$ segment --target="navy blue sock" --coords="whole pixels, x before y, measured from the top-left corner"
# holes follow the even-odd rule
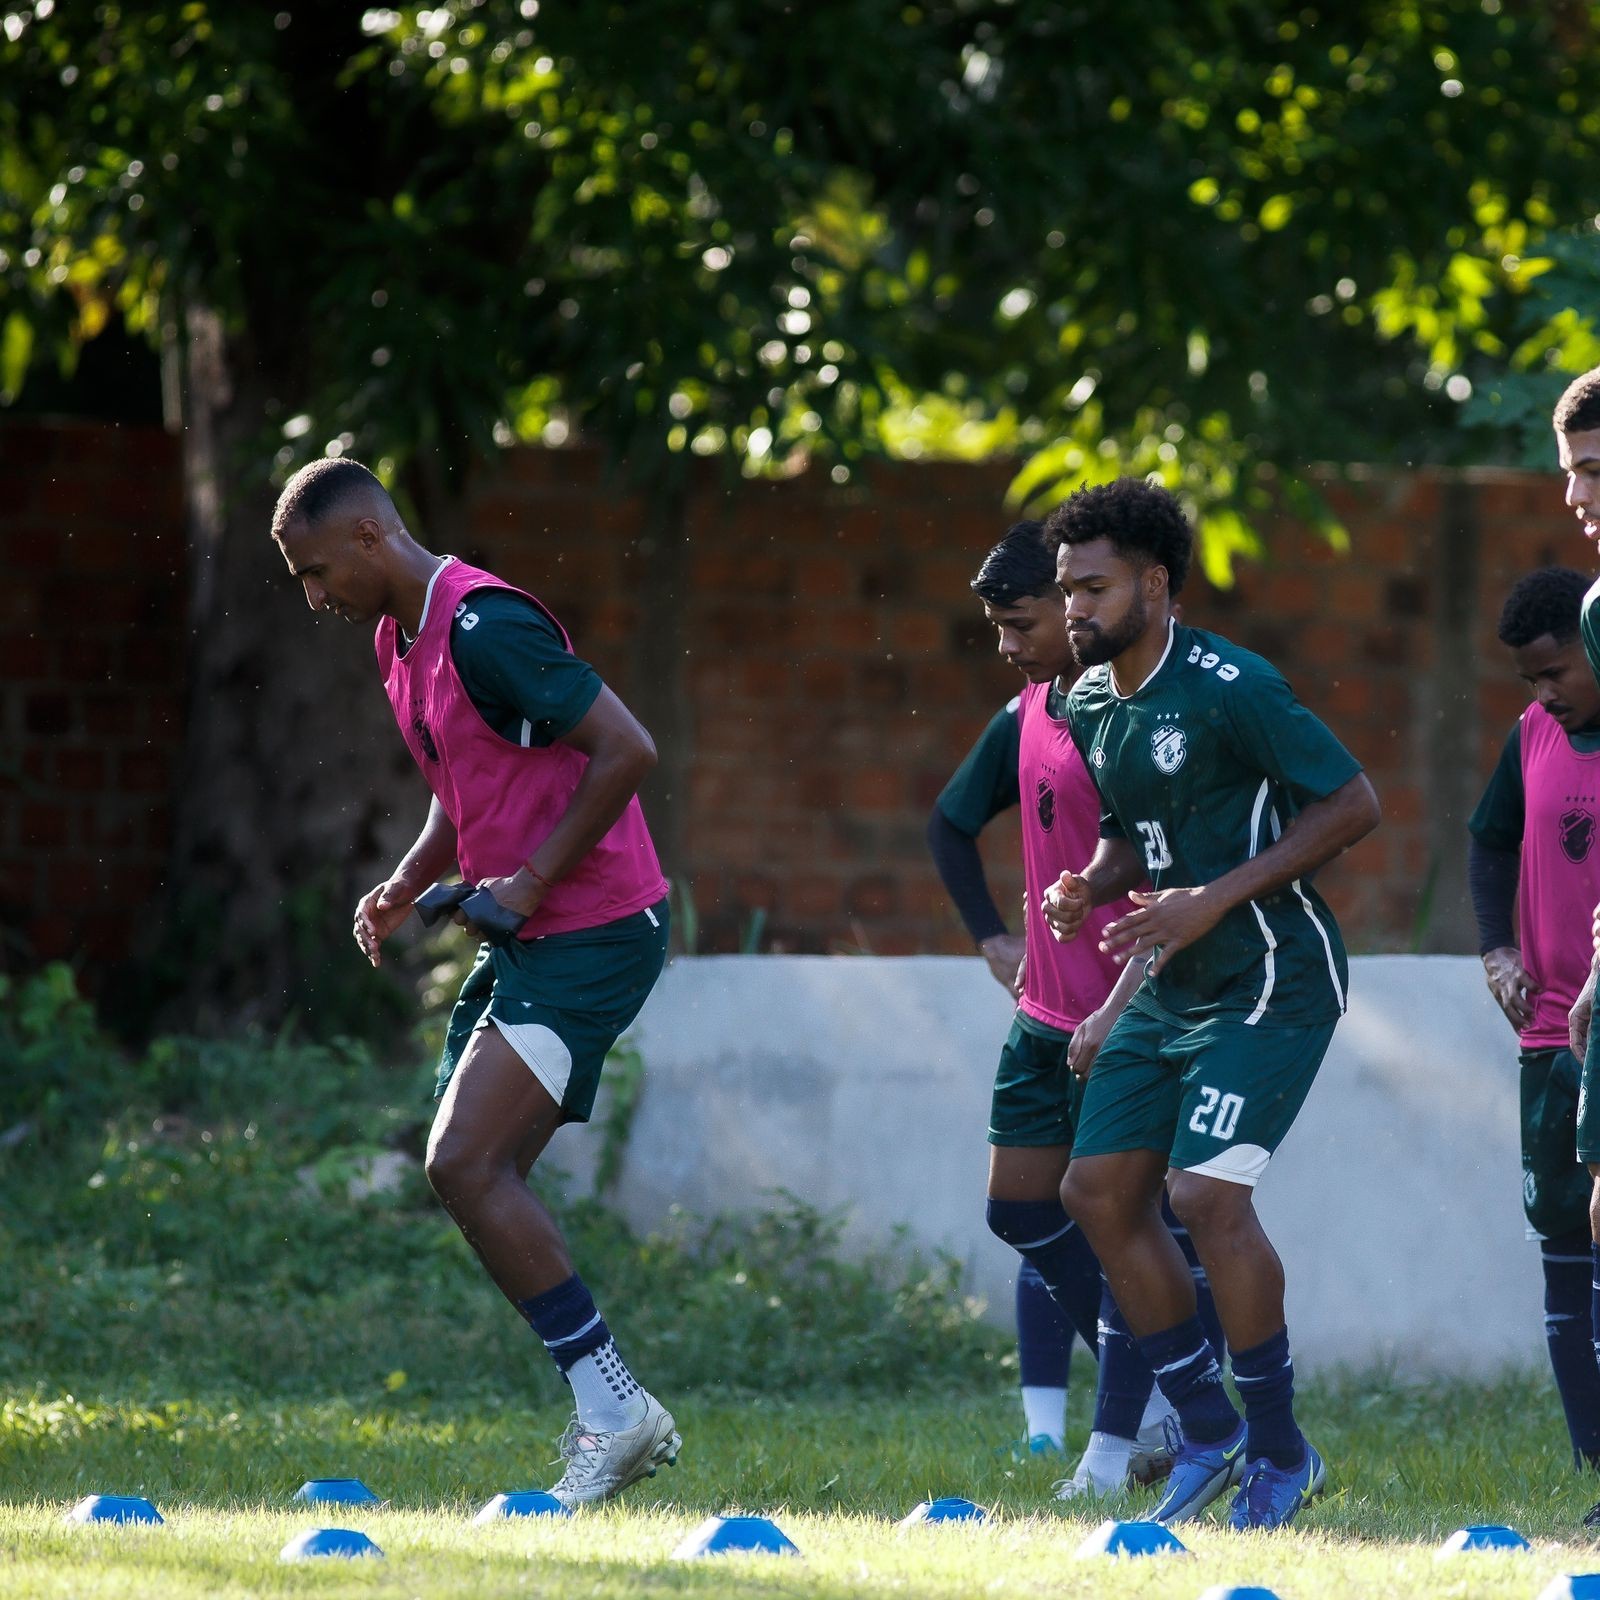
[[[1223,1385],[1220,1365],[1197,1316],[1137,1341],[1166,1397],[1177,1412],[1185,1437],[1195,1443],[1213,1443],[1236,1431],[1240,1421]]]
[[[1592,1284],[1600,1274],[1593,1273],[1593,1249],[1586,1229],[1542,1240],[1541,1259],[1544,1281],[1544,1322],[1548,1353],[1572,1445],[1574,1466],[1600,1467],[1600,1376],[1591,1302]]]
[[[1293,1416],[1293,1370],[1286,1328],[1249,1350],[1232,1352],[1233,1378],[1244,1404],[1247,1428],[1246,1457],[1251,1461],[1264,1458],[1279,1468],[1292,1469],[1304,1461],[1306,1445]]]
[[[1102,1279],[1099,1329],[1100,1361],[1092,1430],[1127,1439],[1135,1438],[1154,1385],[1154,1373],[1117,1306],[1108,1284]]]
[[[1226,1354],[1226,1343],[1208,1278],[1189,1233],[1173,1212],[1168,1197],[1163,1192],[1162,1203],[1163,1219],[1187,1261],[1195,1287],[1198,1317],[1214,1350],[1220,1358]]]
[[[579,1359],[600,1349],[610,1341],[611,1335],[589,1292],[575,1273],[556,1287],[541,1294],[516,1303],[517,1309],[541,1339],[561,1372],[566,1373]]]
[[[1035,1267],[1051,1295],[1090,1350],[1097,1350],[1100,1273],[1099,1264],[1081,1231],[1068,1217],[1058,1201],[1013,1201],[990,1198],[987,1203],[987,1220],[989,1228]]]
[[[1023,1257],[1017,1276],[1015,1305],[1020,1378],[1020,1386],[1066,1390],[1069,1383],[1073,1329],[1033,1264]]]

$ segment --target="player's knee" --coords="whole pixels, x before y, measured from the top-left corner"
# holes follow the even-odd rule
[[[1193,1235],[1213,1234],[1228,1230],[1245,1220],[1252,1207],[1253,1191],[1245,1185],[1175,1171],[1168,1179],[1167,1189],[1172,1209],[1181,1224]]]
[[[1115,1195],[1103,1186],[1093,1183],[1080,1167],[1070,1163],[1060,1187],[1061,1205],[1068,1215],[1087,1232],[1092,1234],[1114,1217],[1117,1203]]]
[[[473,1149],[468,1141],[454,1135],[447,1130],[436,1130],[427,1148],[424,1169],[429,1183],[440,1200],[450,1207],[468,1204],[488,1187],[490,1175],[481,1153]]]

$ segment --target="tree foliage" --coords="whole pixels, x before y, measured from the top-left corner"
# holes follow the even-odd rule
[[[122,3],[87,7],[36,0],[9,13],[0,52],[0,244],[6,263],[0,382],[13,393],[31,354],[70,353],[115,311],[169,340],[191,298],[221,309],[266,372],[281,469],[329,447],[448,471],[513,439],[601,436],[648,478],[682,452],[725,455],[756,472],[803,451],[845,476],[868,453],[1031,453],[1021,490],[1039,495],[1122,470],[1156,471],[1205,506],[1249,514],[1266,490],[1261,468],[1326,459],[1445,459],[1462,448],[1452,379],[1513,349],[1523,268],[1549,234],[1600,208],[1600,94],[1588,8],[1480,0],[1383,0],[1297,8],[1232,0],[932,0],[907,6],[874,0],[629,0],[459,0],[429,8]],[[1241,522],[1217,517],[1222,545],[1248,540]]]

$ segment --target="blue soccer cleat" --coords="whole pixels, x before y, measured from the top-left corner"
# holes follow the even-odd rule
[[[1209,1505],[1239,1480],[1244,1473],[1246,1430],[1242,1419],[1233,1433],[1220,1440],[1207,1443],[1192,1442],[1183,1438],[1175,1423],[1169,1419],[1167,1425],[1174,1456],[1166,1490],[1149,1519],[1165,1525],[1195,1518]]]
[[[1316,1450],[1307,1442],[1305,1460],[1295,1469],[1282,1469],[1263,1457],[1249,1463],[1230,1510],[1229,1526],[1237,1530],[1282,1528],[1291,1523],[1302,1508],[1323,1491],[1326,1477],[1325,1464]]]

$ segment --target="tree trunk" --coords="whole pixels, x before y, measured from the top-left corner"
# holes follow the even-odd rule
[[[211,1029],[299,1014],[317,1034],[358,1029],[394,997],[393,986],[376,983],[347,933],[353,904],[415,835],[427,808],[378,682],[369,630],[310,615],[269,534],[273,503],[268,399],[294,392],[206,307],[190,308],[172,350],[179,364],[190,566],[190,680],[185,754],[176,804],[165,935],[153,955],[152,987],[167,992],[163,1023]]]

